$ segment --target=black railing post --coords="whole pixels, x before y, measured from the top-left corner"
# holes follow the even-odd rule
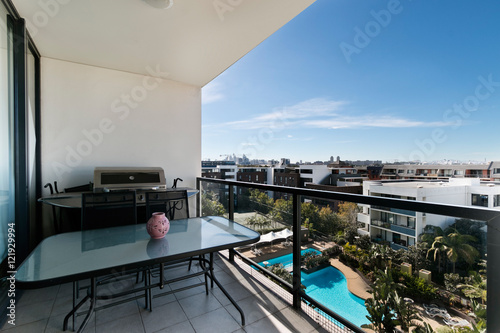
[[[196,181],[196,188],[198,191],[198,197],[196,201],[196,217],[201,217],[201,209],[202,203],[201,205],[202,197],[201,179],[197,178]]]
[[[233,185],[229,185],[229,191],[228,196],[229,200],[228,205],[228,212],[229,218],[230,220],[234,220],[234,187]]]
[[[500,217],[496,217],[487,221],[487,303],[487,328],[489,332],[500,332],[500,317],[498,314],[498,309],[500,309],[500,239]]]
[[[294,193],[293,196],[293,263],[293,276],[292,285],[293,307],[296,309],[300,309],[301,305],[301,298],[300,294],[301,288],[301,201],[301,195]]]
[[[229,219],[233,221],[234,221],[234,187],[233,185],[229,185],[229,187],[228,192],[229,190],[228,197],[228,201],[229,199],[228,206],[228,211]],[[235,253],[234,249],[230,249],[229,252],[229,259],[230,261],[234,261],[234,257]]]

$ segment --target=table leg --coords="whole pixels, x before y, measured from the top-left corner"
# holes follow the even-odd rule
[[[213,273],[213,253],[210,253],[210,271],[212,282],[212,283],[215,282],[220,289],[235,307],[238,311],[240,313],[241,317],[242,326],[246,325],[245,324],[245,319],[243,311],[229,294],[223,287],[215,277]]]
[[[91,280],[90,291],[90,297],[89,295],[90,301],[90,307],[86,316],[84,320],[78,330],[77,333],[83,332],[86,326],[90,320],[90,318],[95,311],[94,311],[96,300],[96,278],[92,276]]]
[[[70,317],[73,316],[73,328],[74,330],[76,312],[89,298],[89,296],[87,295],[75,306],[73,308],[66,316],[64,319],[63,324],[63,331],[66,331],[67,327],[67,324]]]

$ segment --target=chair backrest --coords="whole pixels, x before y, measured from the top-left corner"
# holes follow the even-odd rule
[[[189,218],[189,208],[187,192],[186,190],[168,190],[170,191],[146,192],[146,217],[149,218],[155,212],[164,212],[167,218],[170,220]]]
[[[82,203],[81,226],[81,230],[86,230],[103,228],[115,226],[129,225],[137,223],[136,201],[136,195],[135,191],[118,191],[120,192],[97,193],[82,193]]]

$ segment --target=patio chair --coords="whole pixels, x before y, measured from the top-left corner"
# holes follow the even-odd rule
[[[146,203],[146,217],[148,218],[155,212],[163,212],[172,225],[176,220],[180,219],[189,218],[189,207],[187,190],[171,190],[167,191],[153,191],[145,193]],[[188,260],[188,271],[191,270],[192,262],[194,257],[187,259],[183,259],[167,264],[162,264],[157,268],[151,271],[151,276],[155,277],[159,277],[159,269],[164,270],[167,266],[171,269],[174,265],[185,264]],[[208,293],[208,282],[205,274],[205,284]],[[201,266],[202,255],[198,259]],[[152,310],[152,304],[150,304],[150,310]]]
[[[91,236],[92,230],[97,229],[128,225],[132,225],[137,223],[136,203],[136,195],[135,191],[116,191],[118,192],[100,193],[82,193],[81,226],[81,230],[85,231],[82,235],[82,251],[89,251],[96,247],[113,246],[112,239],[114,238],[96,240]],[[143,271],[143,276],[147,276],[146,269],[135,269],[117,274],[109,275],[100,277],[97,281],[96,287],[102,286],[106,284],[135,277],[137,284],[139,279],[139,273]],[[97,295],[97,299],[110,299],[136,293],[132,288],[129,290],[125,290],[115,294],[111,294],[107,292],[103,295]],[[76,307],[76,301],[79,297],[79,290],[88,288],[88,286],[80,288],[79,281],[73,283],[74,292],[73,295],[73,306]],[[148,307],[149,295],[145,290],[144,295],[146,308]],[[147,286],[147,279],[144,279],[144,285]],[[89,236],[87,242],[84,236]]]

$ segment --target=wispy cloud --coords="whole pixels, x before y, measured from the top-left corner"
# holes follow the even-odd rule
[[[285,128],[298,126],[308,119],[320,119],[326,117],[333,117],[340,108],[347,103],[343,101],[336,101],[320,98],[316,98],[301,102],[295,105],[278,108],[274,108],[270,113],[263,114],[244,120],[228,122],[223,125],[237,129]]]
[[[274,129],[301,128],[349,129],[362,128],[401,128],[424,127],[445,127],[454,125],[450,122],[438,121],[425,122],[389,115],[360,114],[356,116],[346,115],[345,106],[349,104],[347,101],[338,101],[322,98],[314,98],[289,106],[274,109],[269,113],[257,115],[247,119],[223,123],[217,125],[237,130],[254,130],[263,128]]]
[[[202,92],[202,104],[207,104],[222,100],[226,97],[225,96],[222,92],[222,86],[221,84],[216,82],[212,82],[203,87]]]
[[[418,121],[390,116],[361,115],[357,117],[341,116],[329,119],[313,120],[304,122],[304,126],[320,128],[339,129],[360,128],[364,127],[385,128],[400,128],[423,127],[440,127],[451,126],[453,123],[440,121],[434,122],[428,122]]]

